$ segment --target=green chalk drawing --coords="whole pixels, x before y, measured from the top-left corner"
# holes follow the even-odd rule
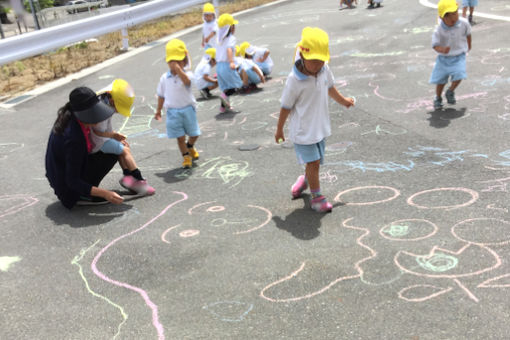
[[[103,300],[119,310],[122,316],[123,320],[117,327],[117,332],[112,339],[116,339],[120,334],[121,329],[123,325],[128,319],[128,314],[125,313],[124,309],[120,306],[116,304],[106,297],[99,294],[95,292],[91,289],[89,284],[83,272],[83,268],[79,263],[83,258],[86,253],[97,244],[101,240],[98,240],[88,248],[80,250],[80,255],[75,256],[71,262],[71,264],[78,266],[80,275],[85,284],[86,288],[90,294]]]
[[[433,272],[443,272],[447,271],[456,267],[458,263],[458,259],[456,257],[442,253],[435,253],[432,257],[424,256],[420,256],[416,258],[417,263],[426,270]]]
[[[1,257],[0,258],[0,271],[5,272],[7,272],[11,266],[13,264],[17,262],[21,261],[21,257],[17,256],[12,257],[10,256],[3,256]]]
[[[393,237],[401,237],[407,235],[409,232],[409,226],[407,225],[391,225],[389,226],[382,231],[387,234],[388,234]]]

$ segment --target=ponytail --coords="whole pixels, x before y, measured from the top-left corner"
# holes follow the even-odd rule
[[[65,128],[68,126],[69,122],[72,117],[71,106],[69,102],[62,107],[58,110],[57,117],[52,129],[53,133],[60,135],[64,132]]]

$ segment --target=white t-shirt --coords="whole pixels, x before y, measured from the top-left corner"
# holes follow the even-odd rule
[[[203,38],[205,38],[209,36],[212,32],[216,32],[216,34],[210,38],[208,42],[206,44],[210,45],[215,48],[217,40],[218,28],[216,20],[211,20],[213,21],[209,22],[204,21],[202,30]]]
[[[235,36],[231,35],[220,41],[222,42],[218,41],[216,48],[216,58],[215,58],[217,62],[228,62],[227,48],[232,48],[233,57],[235,54],[235,48],[236,40]]]
[[[209,82],[203,78],[205,74],[206,75],[210,76],[211,69],[212,69],[210,64],[208,60],[206,59],[202,59],[195,69],[194,75],[195,79],[195,83],[198,89],[200,90],[205,88],[209,86]]]
[[[289,138],[293,143],[309,145],[317,143],[331,135],[331,126],[328,106],[329,90],[334,84],[334,76],[326,63],[316,77],[304,75],[294,66],[287,79],[281,98],[281,107],[287,109],[291,110],[289,117]]]
[[[257,47],[256,49],[255,47],[255,53],[254,53],[252,58],[255,63],[262,63],[269,67],[271,70],[274,64],[270,56],[270,54],[263,62],[259,62],[259,58],[263,58],[264,54],[269,50],[266,48],[261,48]]]
[[[440,55],[449,56],[457,56],[464,53],[468,52],[467,36],[471,35],[471,26],[466,19],[461,17],[452,27],[449,27],[442,22],[436,27],[432,37],[432,47],[439,46],[449,46],[450,50],[448,54],[439,53]]]
[[[97,135],[94,132],[94,130],[101,132],[111,132],[113,131],[112,122],[112,117],[109,118],[99,123],[98,123],[92,128],[91,129],[90,136],[93,147],[91,153],[95,153],[99,151],[105,142],[110,138]]]
[[[178,75],[172,75],[170,71],[168,71],[161,76],[157,89],[157,96],[164,98],[164,103],[163,107],[165,111],[169,108],[182,108],[191,105],[196,108],[196,101],[192,92],[191,84],[186,87]],[[194,74],[190,71],[186,71],[185,73],[192,82],[194,79]]]

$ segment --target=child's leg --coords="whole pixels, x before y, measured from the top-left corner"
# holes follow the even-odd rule
[[[467,16],[467,11],[468,7],[463,7],[462,12],[462,17],[466,18]]]
[[[305,172],[311,192],[312,192],[312,197],[314,192],[320,192],[319,172],[320,166],[320,160],[316,160],[318,161],[311,162],[306,164]]]
[[[186,137],[185,135],[177,138],[177,143],[180,151],[183,156],[188,155],[189,155],[189,151],[186,142]]]
[[[448,90],[454,92],[457,87],[458,87],[461,82],[461,80],[456,80],[458,81],[452,81],[451,85]]]
[[[441,98],[442,97],[442,93],[446,84],[437,84],[436,87],[436,96],[437,98]]]

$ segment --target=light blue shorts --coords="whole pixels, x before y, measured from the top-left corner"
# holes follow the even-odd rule
[[[214,86],[215,84],[216,83],[208,82],[207,82],[206,86],[200,89],[200,90],[204,90],[209,88],[210,87]]]
[[[325,144],[325,138],[323,140],[317,143],[308,145],[298,144],[294,143],[294,147],[299,164],[304,164],[320,160],[320,164],[323,164],[324,160]]]
[[[258,67],[260,68],[264,75],[269,75],[271,73],[271,69],[267,63],[265,62],[255,62]]]
[[[118,155],[122,154],[124,147],[124,145],[120,142],[114,139],[111,138],[106,141],[100,149],[103,153],[109,154],[113,154]]]
[[[246,70],[247,75],[248,75],[250,85],[251,84],[259,84],[261,81],[260,77],[258,75],[253,69],[248,69],[250,70]]]
[[[242,88],[242,81],[237,71],[230,69],[230,64],[227,62],[218,62],[216,66],[217,70],[217,78],[220,89],[223,93],[226,90],[233,89]]]
[[[478,5],[478,0],[462,0],[462,8],[467,7],[474,7]]]
[[[168,138],[177,138],[186,135],[193,137],[199,136],[201,133],[198,123],[195,110],[193,106],[190,105],[182,108],[171,108],[167,109],[166,114],[166,122],[167,134]]]
[[[463,54],[457,56],[451,57],[440,55],[437,56],[435,64],[430,78],[429,83],[434,84],[444,84],[448,83],[448,80],[451,76],[451,81],[455,81],[460,80],[467,78],[466,67],[466,56],[463,52]]]

